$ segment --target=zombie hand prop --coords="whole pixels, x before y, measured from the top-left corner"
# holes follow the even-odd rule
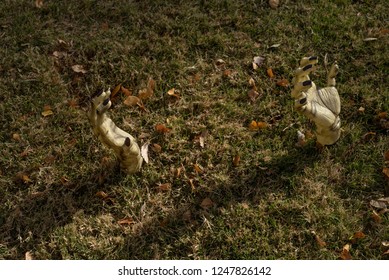
[[[316,130],[317,142],[322,145],[332,145],[340,138],[340,126],[341,124],[339,116],[340,110],[341,108],[339,95],[337,90],[335,87],[335,77],[339,68],[336,62],[331,67],[327,77],[327,87],[319,89],[309,77],[310,73],[315,70],[315,66],[318,61],[317,57],[305,57],[300,61],[300,65],[295,72],[293,80],[294,87],[292,91],[291,95],[295,100],[295,109],[307,117],[316,124]]]
[[[113,150],[120,164],[120,168],[126,173],[131,174],[140,170],[143,161],[138,144],[136,142],[135,138],[126,132],[116,126],[114,122],[106,114],[111,105],[110,97],[111,93],[109,89],[108,91],[100,91],[92,100],[90,109],[88,112],[88,117],[94,133],[105,146]]]

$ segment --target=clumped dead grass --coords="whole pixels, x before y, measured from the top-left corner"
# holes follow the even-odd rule
[[[388,118],[379,113],[389,112],[389,99],[387,79],[388,7],[384,0],[371,4],[360,1],[310,1],[302,3],[284,0],[276,10],[270,9],[266,1],[142,1],[45,1],[41,8],[35,7],[33,1],[7,1],[0,3],[0,33],[3,45],[0,51],[0,78],[2,129],[0,133],[0,259],[23,259],[27,251],[37,259],[338,259],[345,243],[353,243],[349,254],[355,259],[388,259],[382,242],[389,240],[388,213],[375,215],[368,201],[389,195],[388,185],[382,170],[385,165],[384,152],[388,150]],[[335,145],[318,152],[311,136],[303,147],[296,146],[298,129],[312,135],[313,125],[293,111],[289,85],[276,85],[282,78],[289,82],[301,56],[319,54],[320,66],[311,78],[319,85],[325,85],[326,70],[324,58],[330,63],[336,59],[341,68],[337,81],[342,103],[342,137]],[[150,162],[135,177],[121,174],[111,154],[93,137],[85,113],[91,95],[98,89],[122,85],[136,94],[146,86],[149,77],[157,81],[153,97],[145,102],[146,110],[125,105],[120,94],[109,114],[119,126],[133,134],[141,144],[148,142]],[[259,96],[253,103],[248,96],[250,78],[254,79]],[[252,132],[248,126],[253,120],[266,123],[268,127]],[[251,67],[254,56],[262,56],[266,59],[256,71]],[[154,128],[161,123],[172,131],[160,133]],[[357,232],[363,232],[365,237],[357,240],[350,239]],[[166,94],[174,87],[180,99]],[[266,71],[271,67],[276,78],[270,79]],[[45,117],[41,112],[51,110],[52,114]]]

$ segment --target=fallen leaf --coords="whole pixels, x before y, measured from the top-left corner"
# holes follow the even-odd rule
[[[278,80],[276,83],[278,86],[287,87],[289,84],[288,80],[284,79],[280,79],[282,80]]]
[[[389,255],[389,249],[382,254],[384,255]]]
[[[121,92],[127,97],[132,95],[132,92],[128,89],[122,86],[121,87]]]
[[[325,245],[327,245],[325,241],[324,241],[317,235],[315,231],[310,232],[313,234],[317,243],[319,247],[323,248],[327,246]]]
[[[192,215],[190,210],[188,210],[184,212],[182,216],[183,220],[188,221],[190,221],[192,219]]]
[[[146,142],[146,143],[142,145],[141,150],[141,155],[144,160],[146,163],[147,165],[149,161],[148,154],[148,152],[149,142]]]
[[[253,58],[253,60],[252,65],[254,70],[258,69],[263,63],[265,59],[266,58],[259,56],[257,56]]]
[[[192,192],[194,192],[196,189],[194,184],[193,179],[189,179],[189,183],[191,187]]]
[[[166,93],[170,96],[172,96],[178,99],[181,97],[179,95],[175,93],[175,88],[173,88],[171,89]]]
[[[135,222],[131,217],[127,217],[118,221],[118,224],[124,226],[128,226],[136,223]]]
[[[257,122],[253,120],[249,125],[249,130],[254,131],[261,129],[263,129],[267,127],[267,123],[263,122]]]
[[[272,9],[276,9],[279,5],[279,0],[269,0],[269,4]]]
[[[76,73],[80,73],[85,74],[87,73],[87,70],[85,70],[83,65],[75,65],[71,66],[72,70]]]
[[[227,69],[225,70],[224,70],[222,74],[223,78],[227,78],[230,77],[233,72],[231,71],[233,70]]]
[[[171,190],[171,184],[169,183],[165,183],[163,184],[159,184],[157,187],[158,190],[161,191],[167,191]]]
[[[126,105],[131,107],[132,106],[137,105],[142,103],[141,99],[136,96],[131,96],[131,95],[129,96],[125,99],[123,103]]]
[[[381,119],[387,119],[388,117],[388,113],[386,112],[382,112],[378,113],[378,118]]]
[[[238,154],[234,156],[233,161],[233,166],[237,167],[239,164],[241,159],[239,154]]]
[[[33,254],[29,251],[28,250],[25,254],[25,260],[33,260],[34,258],[33,259]]]
[[[43,1],[44,0],[35,0],[35,7],[40,8],[42,8],[44,4]]]
[[[197,164],[195,164],[193,165],[196,172],[198,173],[202,173],[203,171],[203,169]]]
[[[73,108],[77,108],[79,106],[78,101],[77,99],[71,99],[67,101],[69,102],[68,103],[69,107]]]
[[[351,245],[350,244],[346,244],[343,248],[341,254],[340,253],[340,258],[343,260],[351,260],[352,258],[350,252],[349,252],[351,248]]]
[[[350,240],[350,241],[352,244],[356,243],[359,239],[363,239],[366,235],[363,232],[359,231],[355,233],[354,233],[353,237]]]
[[[112,91],[110,97],[110,98],[114,98],[119,92],[121,88],[121,84],[118,84]]]
[[[389,241],[384,241],[381,243],[383,247],[389,247]]]
[[[161,153],[162,149],[162,147],[158,144],[154,143],[151,148],[155,153]]]
[[[255,102],[258,97],[259,97],[259,93],[254,89],[250,89],[252,90],[249,90],[248,95],[249,99],[253,102]]]
[[[148,84],[146,89],[143,89],[139,91],[138,97],[143,101],[148,99],[152,96],[155,89],[155,81],[151,78],[149,78]]]
[[[273,78],[276,76],[274,74],[272,68],[268,68],[267,71],[268,76],[272,79]]]
[[[302,146],[306,145],[306,138],[305,134],[304,134],[300,131],[298,129],[297,134],[297,136],[298,140],[296,144],[299,147],[304,147]]]
[[[384,167],[382,171],[386,179],[389,180],[389,168],[385,167],[385,169]]]
[[[359,113],[364,113],[365,112],[365,108],[361,106],[358,110]]]
[[[214,204],[214,203],[210,198],[207,198],[203,199],[203,200],[200,205],[203,209],[207,209],[211,208]]]
[[[52,54],[55,58],[59,59],[63,58],[67,56],[67,53],[65,52],[59,51],[54,51]]]
[[[249,80],[249,85],[255,90],[257,90],[256,86],[255,81],[251,76]]]
[[[104,200],[109,198],[108,194],[107,194],[103,191],[98,191],[96,194],[97,197],[104,199]]]
[[[155,126],[155,130],[160,133],[163,134],[167,133],[171,131],[172,130],[168,128],[163,124],[158,124]]]
[[[220,66],[221,65],[225,64],[225,61],[222,59],[217,59],[216,61],[216,65]]]
[[[21,177],[22,181],[26,184],[33,182],[32,181],[29,177],[28,175],[24,174],[22,174]]]
[[[274,48],[278,48],[281,44],[274,44],[269,47],[267,48],[271,49]]]
[[[373,210],[371,216],[374,221],[374,222],[379,223],[381,223],[382,218],[381,217],[375,210]]]
[[[379,33],[382,35],[385,35],[389,33],[389,29],[388,28],[385,28],[381,29]]]
[[[182,167],[179,167],[175,170],[174,175],[175,177],[179,177],[181,173]]]
[[[384,155],[384,159],[385,161],[389,161],[389,150],[385,152]]]
[[[371,41],[375,41],[378,39],[373,37],[367,37],[369,38],[365,38],[362,40],[366,42]]]
[[[16,133],[15,134],[14,132],[12,136],[13,140],[17,141],[21,141],[21,137],[20,134]]]
[[[389,208],[389,197],[384,197],[386,198],[380,198],[376,200],[371,200],[370,203],[371,206],[377,208],[381,210],[381,209],[385,209]]]

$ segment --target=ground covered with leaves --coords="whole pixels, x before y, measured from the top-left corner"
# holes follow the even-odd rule
[[[340,259],[388,259],[389,232],[388,197],[389,162],[388,23],[389,8],[386,0],[368,1],[280,1],[279,7],[271,8],[267,1],[251,0],[181,1],[177,0],[133,1],[74,0],[62,1],[5,0],[0,2],[0,79],[2,128],[0,134],[0,259]],[[335,145],[319,150],[315,147],[314,127],[308,120],[295,112],[290,94],[292,74],[302,56],[319,55],[319,69],[310,77],[320,86],[325,86],[326,70],[335,59],[341,68],[336,82],[342,103],[342,136]],[[134,135],[140,145],[148,144],[149,161],[138,174],[131,176],[121,174],[112,154],[93,136],[86,114],[91,94],[102,88],[115,90],[114,105],[109,113],[118,126]],[[305,134],[305,141],[297,141],[297,130]]]

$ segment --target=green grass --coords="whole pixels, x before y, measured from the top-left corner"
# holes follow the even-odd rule
[[[389,111],[388,74],[388,21],[389,7],[385,0],[372,1],[282,1],[278,9],[272,11],[266,1],[100,1],[94,0],[44,1],[43,8],[36,8],[33,1],[6,0],[0,3],[0,80],[2,129],[0,137],[0,259],[22,259],[28,251],[37,259],[338,259],[343,247],[355,232],[361,231],[367,236],[352,245],[350,253],[354,259],[387,259],[381,242],[389,240],[389,217],[383,213],[379,224],[371,218],[370,200],[388,196],[389,189],[381,170],[385,165],[383,154],[389,149],[388,130],[377,121],[377,113]],[[336,81],[341,97],[343,134],[336,144],[319,152],[312,138],[304,147],[296,147],[297,130],[313,131],[313,125],[294,111],[289,87],[279,87],[265,72],[272,67],[277,79],[291,79],[300,57],[318,54],[321,65],[311,78],[319,85],[325,86],[326,71],[323,61],[326,54],[330,63],[337,59],[341,69]],[[116,123],[137,138],[140,145],[148,141],[162,146],[161,154],[150,150],[150,162],[135,176],[120,174],[111,154],[93,135],[85,114],[91,94],[100,88],[113,87],[120,83],[135,93],[145,87],[149,76],[155,80],[157,87],[153,97],[145,103],[147,111],[125,106],[121,96],[109,113]],[[247,96],[250,77],[256,81],[260,98],[252,104]],[[247,129],[252,120],[268,122],[269,127],[256,133]],[[266,57],[263,66],[253,71],[251,64],[253,56]],[[154,128],[160,122],[173,130],[161,136]],[[165,93],[174,86],[182,97],[177,101]],[[72,65],[83,65],[88,72],[83,75],[73,73]],[[170,191],[158,191],[158,184],[171,183]],[[312,231],[328,244],[322,249],[316,241]],[[48,104],[54,114],[47,117],[40,115]],[[117,222],[124,218],[132,218],[133,225],[121,225]],[[206,130],[205,147],[200,147],[198,138]],[[101,190],[110,196],[109,201],[95,195]],[[234,166],[233,158],[240,154],[239,166]],[[376,133],[372,138],[363,137],[368,131]],[[224,70],[231,70],[231,75],[223,77]],[[202,172],[196,172],[194,164],[201,166]],[[204,206],[203,199],[210,199],[212,203]],[[363,41],[369,37],[376,37],[376,41]],[[53,52],[61,52],[62,57],[54,57]],[[268,47],[280,43],[278,49]]]

